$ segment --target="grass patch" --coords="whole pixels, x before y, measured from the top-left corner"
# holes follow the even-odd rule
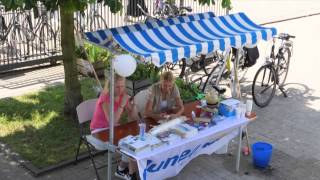
[[[64,96],[64,85],[59,85],[54,87],[50,87],[38,92],[11,98],[0,99],[0,141],[8,145],[14,152],[18,153],[24,158],[30,161],[34,165],[39,168],[43,168],[74,157],[79,139],[78,125],[77,120],[66,119],[63,114]],[[84,99],[94,98],[96,96],[93,88],[97,83],[91,79],[84,79],[81,81],[82,93]]]

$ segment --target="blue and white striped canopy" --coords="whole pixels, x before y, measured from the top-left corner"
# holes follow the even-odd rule
[[[105,30],[85,33],[85,38],[89,41],[102,47],[109,48],[111,44],[110,36],[125,50],[133,54],[138,55],[158,66],[160,66],[167,62],[176,62],[183,58],[192,58],[199,54],[206,54],[218,50],[224,50],[231,47],[239,48],[245,45],[255,45],[260,39],[267,40],[273,37],[277,33],[275,28],[268,28],[260,26],[254,23],[243,13],[239,13],[223,16],[215,17],[213,13],[206,13],[202,14],[197,14],[189,16],[176,18],[154,22],[149,22],[142,24],[138,24]]]

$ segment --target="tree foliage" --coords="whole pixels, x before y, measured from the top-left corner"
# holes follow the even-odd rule
[[[229,10],[231,10],[231,0],[222,0],[221,4],[223,8],[225,8]],[[199,2],[199,4],[204,5],[206,5],[215,4],[215,0],[198,0]]]

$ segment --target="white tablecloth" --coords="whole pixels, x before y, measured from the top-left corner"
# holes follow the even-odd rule
[[[144,180],[150,179],[151,180],[163,179],[175,176],[194,158],[202,154],[211,154],[218,150],[222,147],[228,144],[230,140],[239,135],[241,127],[245,126],[249,122],[246,118],[241,119],[237,119],[234,117],[229,117],[217,123],[217,125],[211,127],[203,130],[199,132],[196,136],[186,139],[182,140],[170,145],[164,145],[151,151],[134,154],[125,150],[121,151],[137,160],[139,170],[140,178]]]

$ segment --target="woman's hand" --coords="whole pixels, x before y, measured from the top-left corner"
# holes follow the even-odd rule
[[[159,116],[161,119],[169,119],[169,115],[166,113],[160,113]]]
[[[116,120],[118,121],[115,122],[119,123],[118,120],[119,121],[122,114],[126,106],[126,104],[128,100],[129,96],[126,94],[124,94],[121,101],[117,111],[115,115],[116,115]]]
[[[126,105],[130,97],[128,94],[124,94],[122,100],[120,104],[120,107],[124,108]]]
[[[170,114],[169,117],[169,119],[174,119],[179,117],[179,115],[175,114]]]

